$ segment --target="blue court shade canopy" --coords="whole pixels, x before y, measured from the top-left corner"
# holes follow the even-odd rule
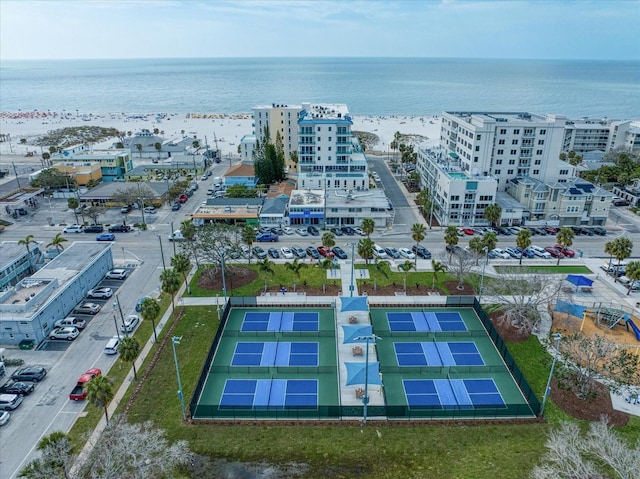
[[[570,315],[579,318],[583,318],[586,308],[585,306],[580,305],[561,300],[557,300],[553,311]]]
[[[361,384],[365,384],[366,366],[365,362],[356,362],[350,363],[345,363],[347,370],[347,376],[346,385],[348,386]],[[373,385],[382,385],[379,375],[379,362],[368,362],[368,384]]]
[[[578,287],[582,287],[583,286],[587,287],[591,287],[594,281],[581,275],[568,275],[565,280],[573,284]]]
[[[341,303],[341,312],[360,311],[368,311],[367,296],[361,296],[347,297],[343,296],[340,297]]]
[[[356,343],[363,343],[367,341],[360,339],[358,340],[354,339],[363,336],[367,337],[371,337],[373,333],[371,325],[344,325],[342,326],[344,333],[344,339],[343,344]]]

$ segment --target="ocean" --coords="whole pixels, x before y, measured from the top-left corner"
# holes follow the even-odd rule
[[[590,61],[397,58],[212,58],[208,59],[168,59],[0,61],[0,111],[8,112],[45,110],[87,113],[189,113],[249,113],[254,106],[269,104],[299,104],[303,102],[346,103],[352,114],[381,116],[398,115],[417,116],[438,114],[444,111],[527,111],[540,114],[557,113],[573,118],[640,119],[640,61]]]

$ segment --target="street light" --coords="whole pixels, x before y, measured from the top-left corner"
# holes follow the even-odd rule
[[[353,293],[355,288],[354,283],[354,275],[355,253],[355,242],[353,242],[345,244],[345,246],[351,246],[351,279],[349,288],[350,292],[350,296],[353,297]]]
[[[161,256],[162,258],[163,270],[166,270],[165,258],[164,255],[162,242],[161,235],[158,234],[158,238],[160,245]]]
[[[552,339],[556,340],[556,350],[554,353],[551,367],[550,372],[544,394],[542,403],[540,409],[539,416],[542,417],[548,396],[550,395],[551,389],[550,385],[552,380],[553,375],[558,353],[559,353],[559,348],[562,337],[561,333],[555,333],[551,335]]]
[[[173,336],[171,339],[176,370],[177,375],[178,387],[178,398],[180,399],[182,408],[183,420],[186,421],[186,412],[183,393],[182,391],[182,387],[177,356],[176,351],[176,347],[175,349],[176,344],[180,344],[181,337]]]
[[[223,290],[222,288],[223,296],[226,304],[227,295],[226,288],[225,267],[225,256],[226,252],[224,248],[220,248],[221,266],[222,278]]]
[[[366,425],[367,417],[367,409],[369,401],[368,392],[368,376],[369,354],[369,345],[370,341],[375,342],[379,337],[373,334],[365,336],[359,336],[354,338],[355,341],[366,341],[365,362],[365,385],[363,399],[363,424]]]
[[[479,293],[478,303],[480,304],[482,297],[484,281],[485,272],[486,266],[488,263],[488,247],[487,246],[483,247],[483,252],[484,252],[486,256],[485,261],[483,264]]]
[[[118,295],[116,292],[115,296],[115,300],[113,304],[114,308],[118,307],[117,308],[119,311],[122,323],[122,328],[124,331],[126,337],[128,337],[128,334],[127,329],[125,325],[125,321],[124,318],[120,304]]]
[[[173,222],[170,223],[171,227],[171,233],[173,240],[173,247],[174,257],[176,254],[176,239],[174,236],[174,229]]]

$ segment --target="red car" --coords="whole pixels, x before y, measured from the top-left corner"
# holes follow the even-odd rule
[[[550,226],[546,226],[542,228],[545,231],[549,234],[550,234],[554,235],[558,233],[558,230],[555,228]]]
[[[467,235],[474,235],[474,230],[471,228],[462,228],[462,232]]]
[[[569,257],[574,257],[575,255],[575,251],[567,247],[561,246],[563,245],[556,244],[554,247],[564,254],[564,256]]]
[[[184,194],[182,194],[178,199],[179,202],[182,203],[186,203],[188,200],[188,195]]]
[[[552,257],[561,259],[565,257],[563,253],[560,249],[553,247],[549,246],[544,248]]]
[[[324,246],[321,246],[317,247],[317,252],[318,250],[319,254],[327,258],[332,258],[335,256],[334,252],[329,249],[328,247]]]

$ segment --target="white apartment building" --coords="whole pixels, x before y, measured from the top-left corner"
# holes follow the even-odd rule
[[[630,120],[623,121],[599,120],[582,119],[584,120],[567,121],[566,124],[562,151],[567,152],[571,150],[575,151],[579,155],[595,151],[600,151],[604,153],[616,150],[622,150],[631,151],[640,148],[640,140],[636,141],[634,130],[639,130],[632,128]]]
[[[254,134],[258,142],[262,143],[264,139],[264,131],[267,126],[269,130],[271,143],[275,144],[278,133],[282,139],[285,156],[285,161],[289,162],[291,153],[298,151],[298,116],[303,107],[299,105],[274,104],[268,106],[257,106],[253,108],[253,120]]]
[[[496,178],[499,191],[505,191],[508,180],[518,177],[530,177],[543,182],[565,181],[574,175],[574,167],[558,159],[563,146],[566,117],[561,115],[548,115],[544,116],[523,112],[444,112],[441,127],[440,144],[447,154],[454,153],[459,161],[461,169],[472,177],[490,175]]]

